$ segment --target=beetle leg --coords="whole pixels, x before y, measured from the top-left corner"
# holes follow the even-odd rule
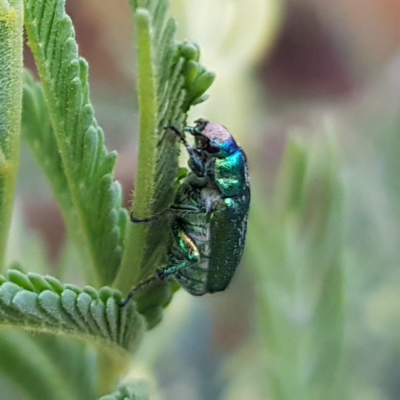
[[[194,241],[184,230],[179,222],[175,221],[172,228],[172,232],[174,243],[173,248],[170,255],[170,265],[162,269],[162,272],[166,278],[171,275],[175,275],[179,270],[190,267],[191,266],[199,261],[200,255],[199,250]]]
[[[134,287],[123,301],[118,304],[122,307],[125,306],[138,290],[157,280],[163,280],[176,273],[182,269],[187,268],[194,264],[198,261],[200,256],[198,248],[194,242],[181,226],[178,221],[175,221],[173,229],[174,241],[177,248],[173,255],[171,257],[173,262],[172,265],[156,270],[156,274],[151,276]],[[139,220],[139,222],[146,222],[143,220]],[[152,220],[151,216],[148,220]]]
[[[141,223],[153,221],[158,219],[168,213],[173,213],[173,211],[169,208],[160,212],[153,215],[153,216],[142,219],[139,219],[133,216],[133,213],[131,213],[131,221],[135,223]]]
[[[198,152],[189,144],[184,136],[175,126],[172,125],[166,128],[169,129],[173,131],[177,136],[184,146],[189,154],[193,164],[195,164],[190,167],[202,174],[204,169],[203,164],[204,163],[200,160]]]
[[[138,290],[141,288],[146,286],[152,282],[162,278],[160,278],[157,273],[156,274],[143,281],[136,286],[132,289],[124,300],[120,303],[119,304],[120,307],[122,307],[126,305],[136,292]]]

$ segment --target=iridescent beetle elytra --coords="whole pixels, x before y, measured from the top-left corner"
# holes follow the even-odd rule
[[[171,231],[166,266],[157,270],[155,275],[138,284],[120,305],[124,306],[138,289],[156,280],[162,280],[171,276],[192,295],[201,295],[225,290],[230,281],[242,256],[245,243],[250,196],[249,176],[246,157],[243,151],[225,127],[203,119],[198,119],[193,127],[187,127],[183,130],[194,136],[194,147],[190,146],[181,132],[173,126],[169,128],[177,135],[188,151],[190,172],[182,181],[177,192],[172,206],[166,210],[149,218],[140,220],[132,217],[132,222],[148,222],[167,214],[172,216]]]

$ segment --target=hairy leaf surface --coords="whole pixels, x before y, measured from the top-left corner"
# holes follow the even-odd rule
[[[80,289],[74,285],[64,285],[56,279],[50,276],[42,276],[34,273],[24,274],[16,270],[11,270],[4,276],[0,276],[0,324],[4,326],[20,327],[32,331],[57,334],[65,334],[99,343],[103,343],[116,349],[120,348],[131,351],[138,345],[144,332],[145,326],[143,319],[137,312],[133,302],[122,308],[118,304],[121,299],[120,293],[109,288],[105,287],[98,291],[89,286]]]
[[[70,219],[78,218],[79,224],[75,229],[80,229],[90,254],[96,277],[95,285],[110,284],[114,278],[122,256],[122,241],[127,220],[127,213],[121,206],[121,189],[119,184],[113,180],[113,171],[116,155],[105,150],[102,130],[98,125],[89,99],[88,76],[88,66],[85,60],[79,57],[74,31],[70,18],[65,14],[64,1],[52,0],[28,0],[24,3],[26,8],[25,23],[30,47],[34,56],[43,87],[51,123],[55,140],[46,138],[47,142],[40,145],[49,146],[52,140],[56,146],[49,154],[54,158],[52,163],[57,164],[64,174],[64,178],[68,186],[68,190],[76,215]],[[64,214],[71,212],[66,201],[59,204],[65,207]]]

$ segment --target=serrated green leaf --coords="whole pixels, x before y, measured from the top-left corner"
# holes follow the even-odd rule
[[[59,203],[67,220],[71,219],[70,227],[78,220],[82,237],[89,251],[96,278],[92,283],[102,286],[113,281],[123,253],[114,249],[122,247],[122,233],[127,220],[127,213],[122,209],[120,196],[116,195],[112,177],[115,160],[115,154],[108,153],[103,144],[103,134],[95,119],[92,108],[89,102],[88,73],[87,63],[78,57],[78,49],[72,24],[64,9],[64,1],[54,0],[25,0],[25,24],[29,42],[43,87],[55,140],[51,139],[59,151],[48,152],[47,157],[56,157],[50,162],[61,166],[64,180],[67,185],[72,204]],[[39,146],[47,147],[47,139],[38,134]],[[62,189],[53,185],[53,189],[62,191]],[[75,212],[71,211],[71,204]]]
[[[29,274],[25,275],[16,271],[11,271],[5,276],[1,278],[3,282],[0,286],[0,325],[20,327],[38,332],[50,332],[54,334],[67,334],[87,340],[105,344],[110,347],[131,351],[139,344],[145,328],[143,317],[139,315],[133,303],[121,308],[118,304],[121,299],[121,294],[109,288],[103,288],[99,293],[89,286],[80,292],[75,288],[71,289],[54,278],[46,276],[41,278],[36,274]]]
[[[60,207],[68,231],[68,235],[76,245],[79,252],[86,278],[89,283],[95,281],[92,270],[90,268],[90,256],[88,250],[81,244],[85,242],[82,229],[77,229],[79,226],[78,214],[75,210],[72,200],[72,195],[68,184],[60,154],[58,151],[54,151],[57,147],[57,143],[52,128],[42,87],[38,82],[35,82],[31,74],[25,70],[24,79],[23,112],[22,117],[22,138],[28,143],[36,159],[40,164],[49,181],[56,199]]]
[[[343,225],[342,196],[342,184],[339,174],[335,148],[331,142],[309,142],[292,139],[287,145],[275,201],[270,209],[260,208],[260,197],[254,196],[253,206],[250,215],[248,253],[256,265],[257,289],[259,296],[258,312],[261,343],[259,349],[265,349],[263,356],[268,358],[268,395],[277,399],[301,398],[313,400],[340,398],[340,383],[337,379],[340,366],[344,327],[343,314],[343,263],[341,258]]]

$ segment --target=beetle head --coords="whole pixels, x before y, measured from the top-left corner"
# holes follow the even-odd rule
[[[224,158],[235,152],[238,148],[237,144],[227,129],[223,126],[207,120],[201,119],[195,121],[196,126],[189,131],[195,138],[196,148],[211,157]]]

